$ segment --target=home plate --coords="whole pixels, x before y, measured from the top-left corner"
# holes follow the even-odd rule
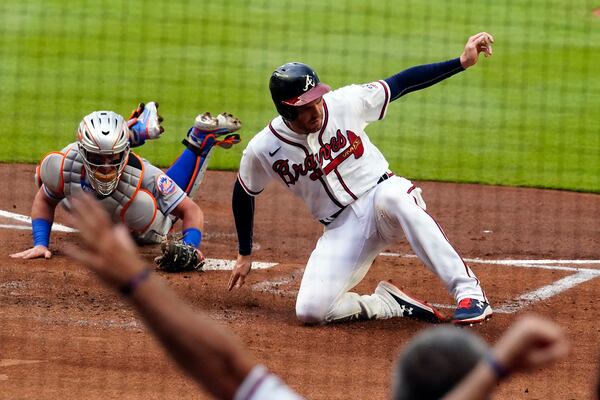
[[[214,271],[231,270],[234,268],[236,261],[234,260],[227,260],[221,259],[207,258],[204,265],[203,270],[206,271]],[[252,262],[252,269],[267,269],[273,267],[279,263],[261,262]]]

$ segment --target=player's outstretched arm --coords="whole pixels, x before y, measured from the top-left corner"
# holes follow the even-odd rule
[[[34,244],[32,248],[21,252],[10,254],[11,258],[31,259],[44,257],[46,259],[50,259],[52,254],[49,248],[49,244],[50,234],[55,212],[55,208],[58,203],[48,198],[44,191],[43,187],[40,187],[34,199],[31,213]]]
[[[252,261],[252,239],[253,229],[254,207],[255,198],[246,193],[238,179],[235,184],[232,197],[232,206],[238,239],[238,256],[228,283],[228,290],[230,291],[234,288],[239,288],[244,284],[245,280],[251,269]]]
[[[519,320],[507,330],[494,347],[489,357],[479,363],[471,373],[446,396],[443,400],[483,400],[488,399],[500,380],[510,373],[527,372],[536,370],[564,358],[567,354],[569,349],[568,341],[559,325],[547,319],[535,316],[526,316]]]
[[[486,56],[491,56],[492,50],[493,37],[486,32],[482,32],[470,37],[461,56],[458,58],[442,62],[420,65],[409,68],[385,79],[390,91],[390,101],[393,101],[409,93],[427,88],[463,71],[476,63],[481,52]]]
[[[67,247],[67,253],[83,263],[112,288],[130,296],[129,298],[147,325],[160,341],[182,369],[214,396],[221,399],[232,399],[245,378],[256,364],[229,331],[226,330],[202,313],[193,310],[181,300],[155,276],[150,273],[146,264],[142,259],[126,228],[122,225],[112,226],[109,216],[94,199],[87,196],[74,198],[71,222],[80,232],[83,243],[80,247]]]
[[[201,260],[204,258],[200,250],[202,236],[202,232],[204,224],[204,215],[200,207],[195,203],[189,197],[185,196],[184,200],[176,206],[172,212],[173,215],[182,220],[182,234],[183,236],[182,241],[187,244],[194,246],[197,250],[197,252]]]

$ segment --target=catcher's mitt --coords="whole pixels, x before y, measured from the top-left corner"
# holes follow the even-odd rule
[[[169,238],[161,242],[161,247],[162,255],[154,259],[154,261],[158,269],[168,272],[201,271],[204,265],[204,260],[200,258],[196,249],[196,248],[179,240]]]

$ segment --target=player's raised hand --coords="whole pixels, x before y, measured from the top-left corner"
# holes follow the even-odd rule
[[[487,57],[492,56],[492,43],[494,43],[494,39],[492,35],[486,32],[481,32],[470,37],[467,42],[460,58],[461,65],[466,69],[476,64],[480,53],[483,53]]]
[[[52,255],[51,251],[45,246],[41,245],[37,245],[27,250],[21,252],[10,254],[10,258],[31,259],[40,258],[51,259]]]
[[[146,264],[141,258],[127,228],[123,225],[113,225],[107,212],[101,207],[100,203],[89,195],[73,196],[71,202],[72,207],[68,217],[72,225],[79,230],[83,243],[80,247],[70,246],[65,248],[65,252],[70,256],[85,264],[105,281],[113,286],[120,287],[145,268]]]
[[[128,124],[131,134],[130,140],[132,147],[141,146],[146,140],[157,139],[165,131],[161,124],[163,119],[158,113],[159,104],[156,102],[150,102],[146,104],[140,103],[137,108],[133,111],[128,120]]]
[[[523,372],[535,370],[565,357],[569,350],[569,343],[560,326],[552,321],[536,316],[530,315],[522,318],[506,331],[494,347],[493,351],[496,358],[507,371],[514,372]]]
[[[230,291],[234,288],[240,288],[244,284],[246,276],[247,276],[251,269],[252,263],[252,259],[251,255],[244,256],[239,254],[237,259],[228,283],[228,290]]]

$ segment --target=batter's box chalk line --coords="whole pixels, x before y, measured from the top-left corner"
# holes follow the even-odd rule
[[[496,259],[489,260],[477,258],[468,258],[464,260],[469,263],[499,267],[531,268],[535,269],[568,271],[574,273],[537,289],[522,294],[504,303],[493,305],[495,314],[509,314],[514,313],[536,303],[552,298],[578,285],[589,281],[600,276],[600,269],[574,267],[568,265],[600,265],[600,260],[531,260],[521,259],[517,260],[505,259]],[[260,282],[252,285],[251,288],[256,291],[292,297],[297,296],[297,290],[281,288],[295,281],[304,269],[298,269],[287,275],[274,279]],[[414,254],[382,253],[380,255],[386,257],[418,258]],[[443,309],[453,309],[456,305],[440,304],[434,304],[435,307]]]
[[[2,210],[0,210],[0,217],[3,217],[17,221],[27,223],[28,225],[1,224],[0,223],[0,228],[8,229],[25,230],[31,230],[31,217],[23,215]],[[69,233],[78,232],[74,229],[57,223],[54,223],[52,227],[52,231],[65,232]]]
[[[535,303],[547,300],[581,284],[600,276],[600,269],[574,267],[568,265],[600,265],[600,260],[548,260],[540,259],[536,260],[522,259],[495,259],[465,258],[464,261],[474,264],[486,265],[500,267],[527,268],[550,270],[569,271],[574,273],[537,289],[527,292],[505,303],[496,306],[492,305],[495,313],[506,314],[514,313]],[[388,253],[381,253],[382,256],[391,257],[417,258],[417,256],[412,254]],[[435,307],[451,309],[456,306],[443,304],[434,304]]]
[[[3,217],[27,224],[28,225],[4,224],[0,224],[0,228],[19,230],[31,230],[31,217],[2,210],[0,210],[0,217]],[[208,258],[205,263],[204,270],[209,271],[213,271],[232,270],[235,265],[235,260],[231,260]],[[278,264],[279,263],[267,262],[252,262],[252,269],[268,269]],[[74,229],[54,222],[52,229],[54,231],[72,233],[78,231]]]
[[[528,259],[494,259],[466,258],[465,261],[474,264],[513,268],[528,268],[550,270],[568,271],[574,273],[549,284],[521,295],[503,304],[495,305],[494,312],[507,314],[514,313],[537,302],[547,300],[581,284],[592,280],[600,275],[600,269],[588,268],[581,268],[581,265],[600,266],[600,260],[564,260],[558,259],[552,260],[540,259],[536,260]],[[293,281],[302,273],[302,269],[298,269],[281,278],[259,282],[251,286],[254,291],[266,292],[293,297],[297,294],[297,290],[285,290],[280,287],[287,285]],[[0,224],[0,228],[22,230],[31,229],[31,217],[2,210],[0,210],[0,216],[27,224],[28,225]],[[232,270],[235,265],[235,260],[229,260],[208,258],[203,269],[207,271],[217,271]],[[252,269],[268,269],[279,263],[273,262],[253,262]],[[56,223],[52,227],[52,231],[67,232],[77,232],[72,228]],[[391,257],[416,258],[416,255],[385,252],[380,256]],[[437,307],[451,309],[454,305],[440,304],[433,304]]]

